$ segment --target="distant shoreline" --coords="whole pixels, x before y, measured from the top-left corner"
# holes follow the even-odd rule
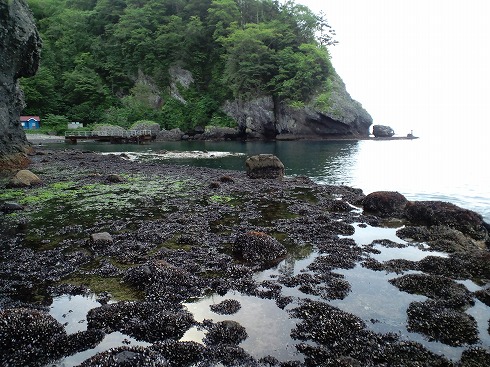
[[[276,137],[275,141],[346,141],[362,141],[366,140],[375,141],[409,140],[419,139],[419,137],[396,136],[390,137],[376,137],[372,136],[364,137],[340,136],[323,137],[319,136],[302,136],[286,134],[281,134]],[[57,136],[45,134],[34,134],[26,133],[26,137],[28,141],[33,144],[56,143],[64,143],[65,140],[64,136]],[[158,141],[166,141],[164,140],[157,140]]]

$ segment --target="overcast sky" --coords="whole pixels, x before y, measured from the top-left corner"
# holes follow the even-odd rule
[[[334,67],[346,84],[348,92],[365,107],[374,119],[374,123],[392,126],[397,135],[405,135],[413,129],[415,135],[433,136],[437,133],[453,133],[462,131],[461,126],[471,126],[475,129],[483,129],[490,135],[490,114],[488,110],[490,103],[490,0],[448,0],[442,1],[414,0],[297,0],[296,2],[306,5],[316,13],[323,10],[330,24],[336,31],[339,44],[330,48]]]

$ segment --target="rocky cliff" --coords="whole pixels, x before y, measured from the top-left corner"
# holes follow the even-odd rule
[[[23,97],[18,81],[19,77],[27,77],[35,74],[39,66],[41,46],[41,41],[31,13],[24,0],[0,0],[0,169],[19,167],[27,162],[25,154],[28,148],[28,143],[19,121],[20,114],[24,106]]]
[[[283,137],[288,139],[303,138],[359,137],[369,137],[369,128],[373,121],[368,112],[362,108],[361,104],[350,97],[342,80],[334,70],[328,80],[328,86],[325,91],[314,97],[310,103],[304,106],[290,106],[280,101],[275,100],[270,96],[266,96],[249,101],[231,101],[225,104],[224,111],[238,123],[239,130],[250,138],[279,138]]]

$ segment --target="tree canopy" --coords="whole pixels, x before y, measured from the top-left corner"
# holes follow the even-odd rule
[[[213,123],[232,124],[221,112],[220,107],[227,98],[245,100],[268,94],[286,103],[307,103],[318,90],[326,87],[328,76],[332,71],[327,47],[336,43],[332,37],[333,33],[324,14],[316,15],[310,9],[291,0],[281,2],[274,0],[27,0],[36,20],[43,42],[41,66],[37,76],[21,81],[25,94],[27,106],[24,113],[45,116],[63,116],[70,120],[92,123],[112,123],[127,127],[139,120],[154,120],[164,128],[178,127],[188,129]],[[192,72],[193,82],[189,88],[180,88],[181,100],[171,93],[169,71],[174,65]]]

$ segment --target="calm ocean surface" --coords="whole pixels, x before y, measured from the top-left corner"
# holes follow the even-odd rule
[[[486,221],[490,223],[490,171],[488,167],[488,144],[485,139],[472,137],[467,139],[430,139],[379,141],[289,141],[267,142],[206,142],[198,141],[153,143],[148,145],[116,145],[105,143],[80,143],[75,146],[56,144],[59,148],[87,149],[105,152],[128,152],[155,153],[161,150],[183,152],[196,151],[242,153],[245,155],[222,155],[217,153],[212,157],[207,156],[199,158],[190,157],[170,158],[163,161],[180,164],[237,170],[245,170],[245,156],[263,153],[271,153],[279,157],[286,167],[286,175],[303,175],[312,178],[315,182],[334,185],[341,184],[360,188],[367,194],[374,191],[385,190],[400,192],[410,200],[438,200],[451,202],[457,205],[480,213]]]

